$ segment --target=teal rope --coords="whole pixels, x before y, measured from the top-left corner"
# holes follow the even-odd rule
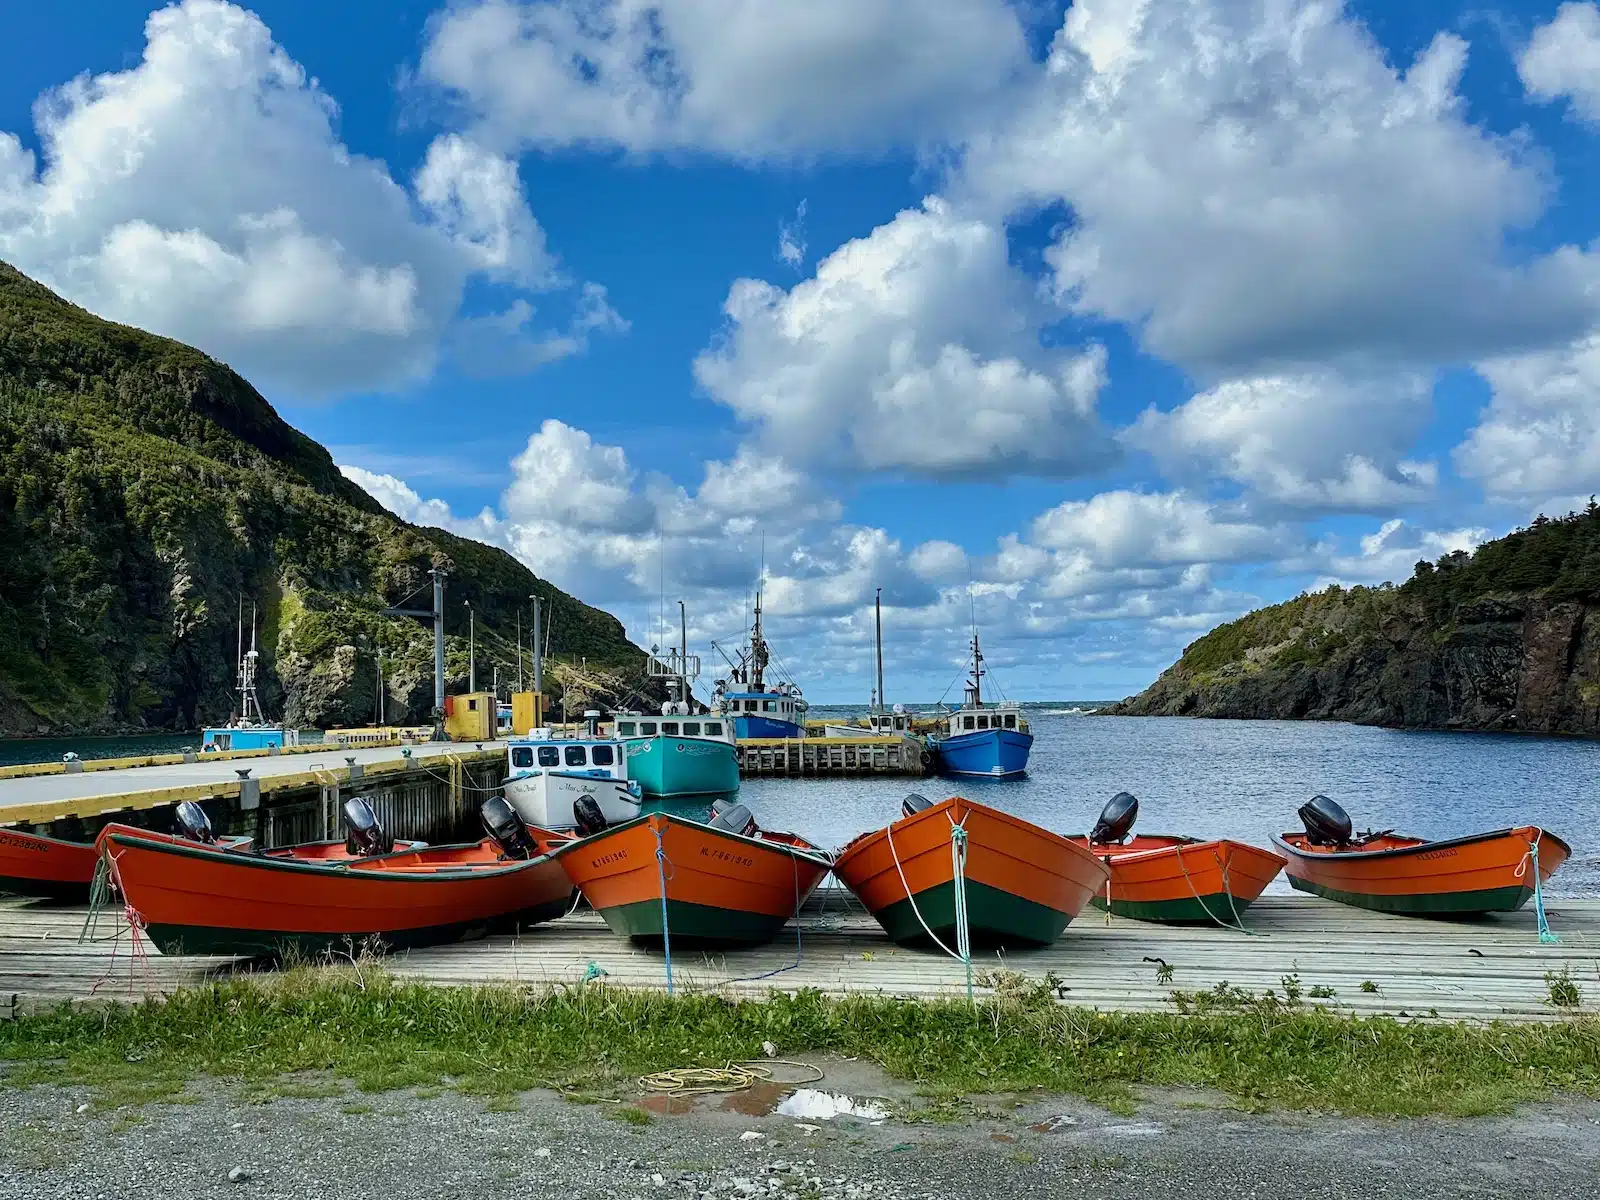
[[[656,827],[655,832],[657,843],[656,853],[660,891],[663,942],[667,987],[670,996],[674,991],[674,985],[670,944],[666,879],[666,857],[662,840],[662,830]]]
[[[1530,845],[1534,890],[1534,900],[1537,917],[1539,942],[1547,944],[1560,944],[1560,937],[1552,931],[1549,926],[1542,898],[1542,884],[1538,853],[1538,837]]]

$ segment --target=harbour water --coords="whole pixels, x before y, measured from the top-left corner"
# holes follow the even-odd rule
[[[1517,735],[1399,731],[1336,723],[1096,717],[1067,714],[1070,703],[1024,705],[1035,736],[1027,778],[1016,781],[854,778],[748,780],[739,797],[768,828],[791,829],[828,848],[836,848],[861,831],[879,827],[896,814],[903,793],[915,790],[937,801],[957,791],[1060,832],[1086,833],[1107,800],[1121,789],[1140,797],[1139,830],[1209,837],[1226,835],[1267,847],[1271,833],[1300,828],[1295,809],[1314,794],[1327,794],[1347,809],[1358,829],[1391,827],[1418,836],[1441,838],[1532,822],[1558,834],[1573,846],[1573,858],[1552,878],[1552,896],[1600,896],[1600,787],[1600,744],[1590,741]],[[1281,876],[1270,891],[1289,891]],[[812,716],[830,715],[814,706]]]
[[[201,733],[180,733],[24,739],[0,739],[0,767],[23,764],[60,762],[66,753],[71,752],[85,760],[179,753],[186,749],[199,750],[202,740]],[[300,742],[320,741],[321,733],[316,731],[300,731]]]
[[[1552,896],[1600,896],[1600,839],[1593,830],[1600,817],[1600,743],[1572,739],[1468,733],[1408,732],[1333,723],[1089,717],[1071,702],[1024,705],[1035,736],[1028,777],[1015,781],[867,778],[746,780],[738,796],[767,828],[794,830],[830,850],[892,818],[907,790],[938,800],[957,791],[1061,832],[1085,833],[1108,798],[1123,789],[1141,799],[1140,830],[1203,836],[1231,836],[1265,846],[1273,833],[1298,827],[1294,809],[1320,791],[1348,809],[1358,828],[1394,828],[1410,834],[1439,838],[1527,823],[1539,824],[1569,841],[1575,853],[1550,884]],[[199,744],[195,734],[142,737],[0,740],[0,764],[59,760],[68,749],[85,758],[171,752]],[[857,709],[812,706],[812,717],[854,716]],[[1270,890],[1288,890],[1281,877]]]

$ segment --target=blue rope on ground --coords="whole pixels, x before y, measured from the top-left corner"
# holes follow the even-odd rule
[[[793,918],[796,932],[796,958],[794,962],[785,966],[754,975],[731,978],[726,983],[757,981],[775,976],[795,969],[800,966],[803,960],[802,932],[800,918],[801,899],[798,886],[798,862],[796,856],[790,852],[791,862],[794,878],[794,897],[795,901]]]
[[[666,866],[667,860],[663,846],[661,828],[656,828],[655,833],[657,848],[656,853],[660,891],[663,943],[667,984],[669,995],[674,992],[674,986],[670,942],[666,879]]]

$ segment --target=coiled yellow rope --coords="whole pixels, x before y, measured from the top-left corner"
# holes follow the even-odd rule
[[[812,1073],[809,1078],[781,1081],[786,1085],[802,1085],[820,1081],[824,1076],[824,1071],[812,1064],[776,1059],[728,1064],[722,1068],[692,1067],[669,1069],[642,1076],[638,1080],[640,1091],[681,1096],[700,1095],[742,1091],[757,1083],[773,1080],[772,1066],[788,1066]]]

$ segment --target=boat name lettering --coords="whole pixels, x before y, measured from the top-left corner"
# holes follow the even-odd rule
[[[1454,848],[1427,851],[1419,854],[1418,858],[1422,860],[1435,860],[1458,856],[1459,850]]]
[[[42,853],[47,853],[49,848],[45,845],[31,840],[13,837],[0,832],[0,844],[23,850]]]
[[[626,850],[623,850],[599,856],[591,861],[591,867],[596,868],[623,860],[627,858],[628,854]]]
[[[702,847],[701,854],[708,857],[733,864],[748,867],[753,866],[753,858],[736,855],[723,850],[706,847]]]

